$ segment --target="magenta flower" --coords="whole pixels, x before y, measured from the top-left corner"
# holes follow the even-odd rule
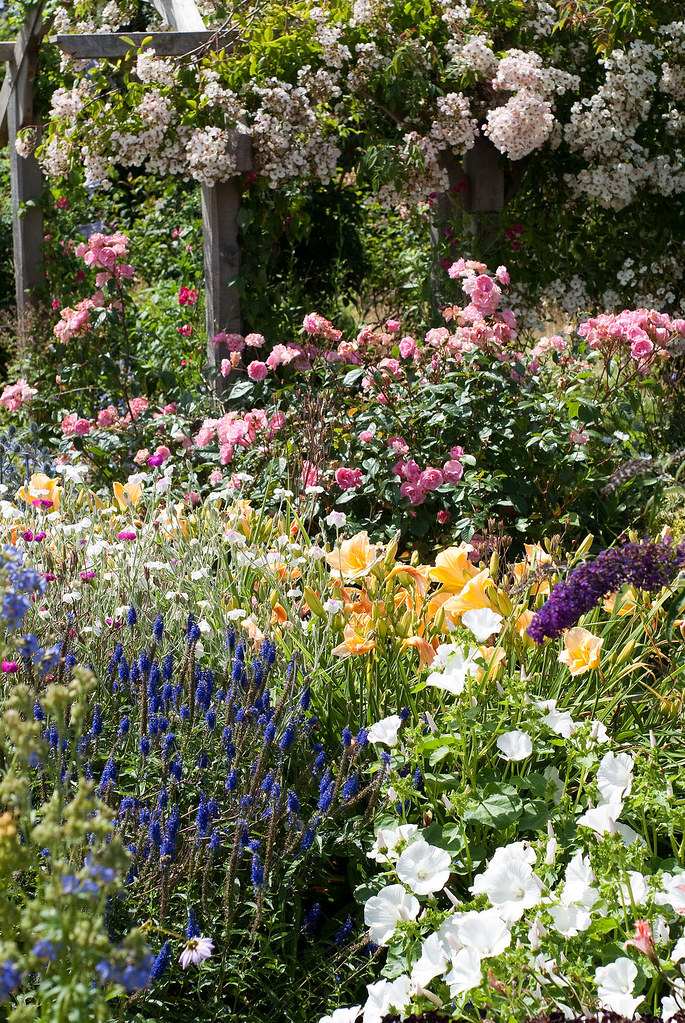
[[[129,531],[125,530],[117,533],[117,539],[129,541],[136,539],[137,535],[134,531]]]
[[[157,467],[162,465],[165,459],[159,454],[155,454],[150,456],[147,460],[148,466],[153,467]]]
[[[20,668],[19,664],[15,661],[2,660],[2,669],[3,673],[14,673],[19,672]]]
[[[203,937],[193,937],[188,940],[184,949],[179,959],[180,964],[184,970],[192,963],[198,965],[204,960],[211,957],[213,950],[213,943],[212,939]]]

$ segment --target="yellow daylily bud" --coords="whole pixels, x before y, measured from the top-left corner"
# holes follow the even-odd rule
[[[271,592],[269,596],[269,600],[272,608],[274,608],[279,601],[279,596],[278,591],[274,589]]]
[[[616,658],[615,664],[618,666],[626,662],[630,657],[635,647],[635,640],[630,640],[622,650],[621,650]]]
[[[490,561],[489,571],[492,578],[496,580],[499,570],[499,565],[500,561],[498,551],[493,551]]]
[[[327,615],[318,597],[311,587],[307,586],[304,589],[304,598],[307,605],[316,616],[321,618],[326,619]]]
[[[395,559],[401,534],[398,530],[398,532],[389,544],[382,565],[384,570],[387,571],[392,567]]]
[[[576,557],[581,557],[585,555],[590,549],[594,540],[594,534],[588,534],[583,540],[580,544],[578,548],[575,553]]]

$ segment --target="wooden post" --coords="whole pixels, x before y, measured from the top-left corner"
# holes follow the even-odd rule
[[[239,229],[237,219],[240,197],[236,178],[213,186],[202,186],[202,205],[204,250],[207,347],[208,367],[211,373],[229,353],[224,345],[214,346],[212,339],[218,332],[241,333],[242,328],[239,293],[235,283],[240,267]],[[233,131],[230,144],[234,151],[235,163],[238,173],[249,171],[252,166],[251,140],[248,135]],[[220,395],[225,389],[223,378],[218,376],[217,391]]]
[[[34,156],[22,157],[16,152],[15,139],[20,130],[33,124],[33,82],[35,77],[39,47],[46,30],[42,18],[42,3],[30,10],[15,46],[13,57],[7,64],[4,94],[7,136],[10,152],[10,171],[14,258],[18,323],[21,334],[27,331],[27,315],[29,308],[36,300],[36,290],[44,280],[42,248],[44,241],[43,213],[38,203],[42,194],[44,185],[40,167]]]
[[[465,154],[463,161],[464,172],[468,186],[465,196],[465,207],[471,214],[471,226],[477,248],[474,254],[479,259],[483,258],[497,238],[499,217],[505,206],[505,172],[502,156],[487,137],[480,135],[475,140],[474,147]]]

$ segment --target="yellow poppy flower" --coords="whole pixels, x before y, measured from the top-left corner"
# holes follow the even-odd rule
[[[593,669],[599,668],[600,662],[600,653],[604,640],[581,627],[575,627],[567,631],[564,635],[564,643],[565,649],[559,653],[558,660],[568,666],[572,676],[583,674]]]

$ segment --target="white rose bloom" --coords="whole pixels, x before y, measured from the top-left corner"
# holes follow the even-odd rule
[[[634,982],[637,976],[637,967],[628,957],[622,957],[607,966],[598,968],[595,973],[595,982],[598,986],[598,996],[601,1007],[628,1017],[632,1018],[636,1008],[642,1001],[642,997],[633,997]]]
[[[372,897],[366,902],[364,912],[364,920],[369,929],[370,937],[372,941],[379,945],[386,945],[393,933],[397,925],[401,921],[415,920],[420,910],[420,905],[415,896],[407,892],[403,886],[399,884],[387,886],[380,891],[378,895]]]
[[[528,734],[520,730],[512,730],[499,736],[496,744],[501,753],[503,759],[510,761],[519,761],[525,759],[532,754],[533,749],[532,740]]]
[[[399,879],[418,895],[428,895],[441,890],[448,881],[451,867],[451,858],[448,852],[437,847],[430,845],[420,838],[405,849],[397,861],[396,868]]]
[[[372,743],[380,743],[391,747],[397,745],[398,731],[402,724],[402,718],[398,715],[392,715],[372,725],[368,732],[368,740]]]
[[[635,761],[628,754],[608,752],[601,760],[597,776],[597,784],[605,802],[619,801],[625,799],[630,793],[632,786],[632,773]]]

